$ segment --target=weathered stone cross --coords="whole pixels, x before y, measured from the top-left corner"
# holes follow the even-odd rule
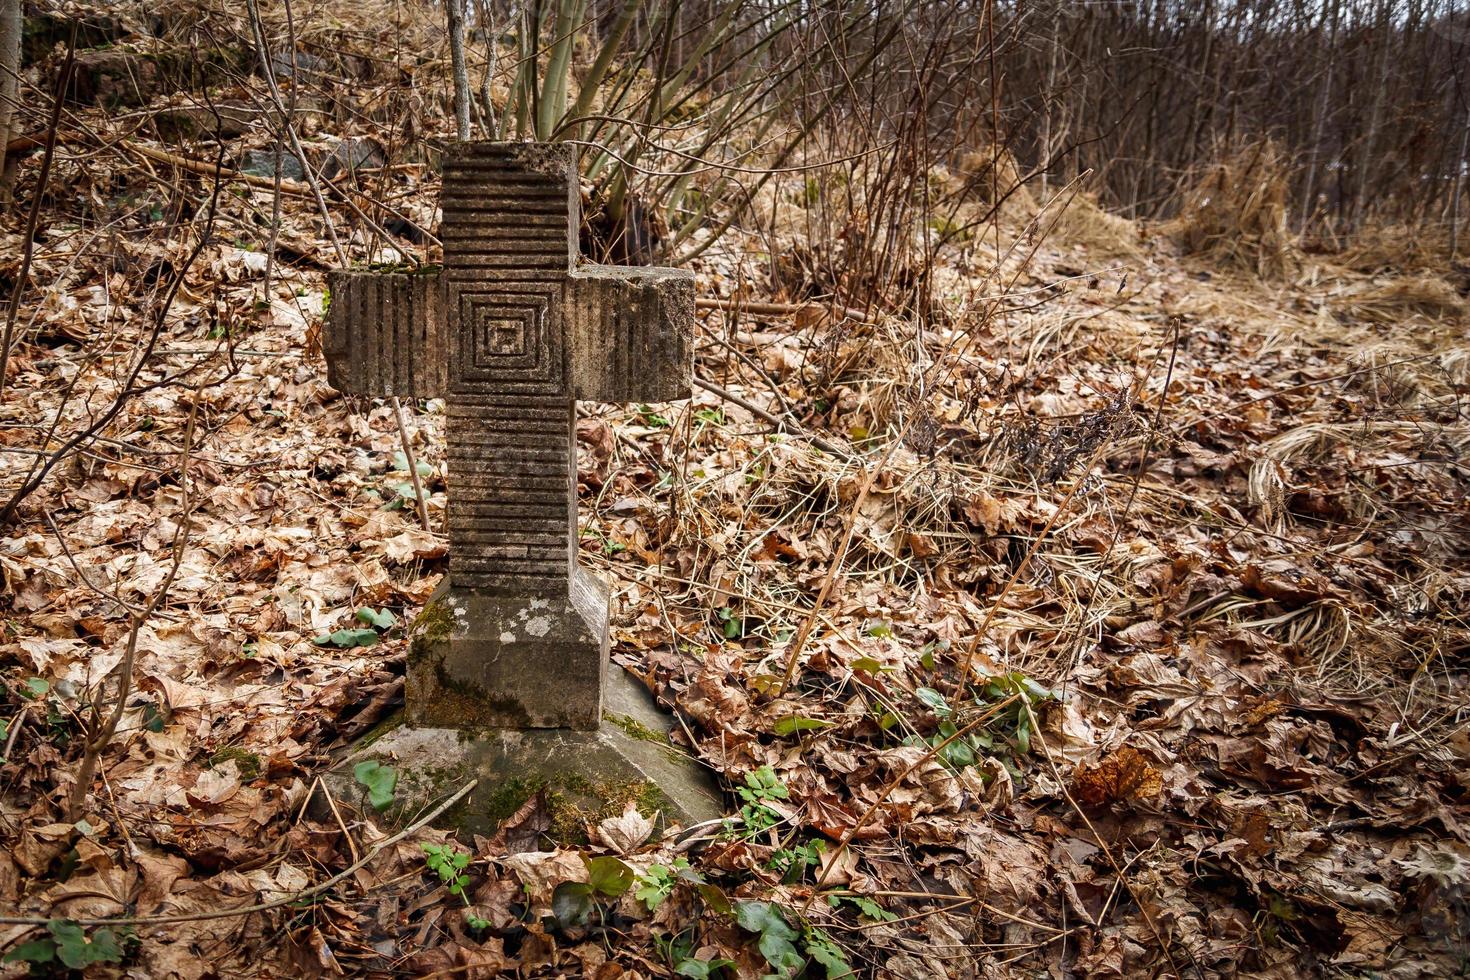
[[[607,594],[595,577],[576,566],[575,400],[660,401],[688,397],[694,280],[683,270],[580,265],[578,184],[573,147],[558,144],[462,143],[449,147],[443,167],[442,214],[443,270],[429,272],[336,271],[329,276],[330,302],[324,341],[330,384],[348,394],[446,398],[451,566],[447,585],[427,611],[410,659],[406,686],[407,718],[412,725],[451,728],[595,728],[600,720],[607,655]]]

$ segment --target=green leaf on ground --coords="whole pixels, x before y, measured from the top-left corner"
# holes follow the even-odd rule
[[[379,638],[378,632],[373,629],[344,629],[329,633],[321,634],[313,639],[313,643],[320,646],[334,646],[340,648],[350,648],[370,646],[375,644]]]
[[[774,723],[773,730],[777,736],[786,736],[795,732],[819,729],[827,727],[832,723],[820,719],[791,715],[779,719]]]
[[[360,621],[379,630],[385,631],[397,623],[398,619],[394,613],[387,609],[375,610],[370,607],[363,607],[356,611],[356,618]]]
[[[383,766],[375,760],[367,760],[357,764],[354,769],[354,777],[357,782],[367,788],[371,805],[377,810],[382,811],[392,804],[397,780],[397,773],[393,769]]]

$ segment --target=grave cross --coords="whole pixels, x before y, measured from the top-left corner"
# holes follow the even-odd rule
[[[660,401],[688,397],[693,306],[693,275],[680,270],[580,264],[579,189],[571,146],[534,143],[459,143],[446,150],[441,197],[444,266],[436,271],[336,271],[329,276],[330,306],[323,338],[330,384],[343,392],[371,396],[444,397],[446,406],[451,564],[446,586],[426,610],[409,662],[406,692],[408,721],[413,725],[452,728],[594,728],[599,724],[607,648],[607,594],[595,577],[577,567],[575,400]]]

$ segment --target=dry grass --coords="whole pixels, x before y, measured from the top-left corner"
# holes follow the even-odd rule
[[[1425,271],[1442,271],[1450,266],[1448,227],[1442,226],[1411,228],[1400,224],[1368,226],[1356,232],[1348,245],[1334,256],[1335,263],[1351,270],[1370,273],[1391,270],[1406,273]]]
[[[1470,306],[1445,279],[1427,272],[1414,275],[1399,276],[1377,284],[1370,283],[1359,289],[1334,297],[1330,302],[1335,313],[1370,322],[1384,324],[1398,323],[1415,316],[1431,320],[1455,322],[1463,320],[1470,314]]]
[[[992,147],[966,152],[959,158],[956,179],[967,191],[967,195],[979,203],[987,205],[994,204],[997,196],[1004,196],[1015,187],[1005,203],[1034,210],[1035,201],[1025,187],[1021,187],[1022,172],[1010,150],[1003,149],[998,152]]]
[[[1179,216],[1165,227],[1189,253],[1209,258],[1214,264],[1250,272],[1268,281],[1292,278],[1300,266],[1300,254],[1296,239],[1287,224],[1287,196],[1289,188],[1289,166],[1274,143],[1262,141],[1247,146],[1213,164],[1187,194]]]
[[[1054,231],[1058,240],[1063,243],[1084,247],[1089,253],[1104,258],[1138,258],[1141,254],[1145,233],[1138,223],[1101,209],[1093,194],[1078,194],[1066,207],[1058,219]]]

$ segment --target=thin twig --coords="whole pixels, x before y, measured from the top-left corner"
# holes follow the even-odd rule
[[[361,860],[356,844],[343,819],[334,797],[319,775],[313,784],[325,795],[330,809],[345,839],[354,862]]]
[[[898,786],[922,765],[934,759],[944,748],[989,720],[999,712],[1019,699],[1020,695],[1014,694],[1004,700],[988,707],[979,717],[959,728],[951,735],[934,744],[924,754],[886,784],[876,798],[850,827],[844,832],[841,840],[826,863],[826,867],[818,877],[803,907],[804,912],[818,896],[822,886],[830,875],[839,866],[839,860],[857,834],[867,823]]]
[[[858,460],[858,455],[841,448],[804,428],[790,419],[784,419],[768,411],[714,383],[698,378],[693,378],[693,384],[751,412],[759,417],[808,441],[817,448],[829,454],[849,460]]]
[[[67,811],[69,821],[81,819],[89,789],[102,753],[116,733],[125,711],[132,684],[140,630],[153,611],[161,605],[168,594],[181,566],[186,547],[193,502],[189,472],[190,457],[201,394],[195,389],[181,447],[179,477],[181,488],[180,515],[172,541],[172,560],[164,579],[145,605],[132,615],[124,655],[114,671],[118,676],[118,689],[112,711],[105,724],[98,725],[100,696],[93,704],[84,750],[69,797]],[[99,684],[107,684],[105,676]]]
[[[3,404],[14,332],[21,297],[27,284],[33,257],[36,230],[42,202],[45,197],[57,138],[61,108],[74,65],[75,26],[64,63],[58,79],[43,157],[25,231],[22,261],[18,275],[12,286],[6,314],[3,337],[0,341],[0,404]]]
[[[391,402],[395,415],[401,443],[410,475],[417,505],[417,510],[423,529],[432,533],[432,526],[425,497],[417,467],[417,463],[399,398],[393,395]]]
[[[827,569],[818,595],[791,645],[778,695],[784,694],[794,677],[800,656],[822,610],[827,602],[837,577],[837,573],[846,558],[857,524],[857,517],[870,492],[877,475],[886,470],[893,455],[904,442],[915,415],[890,443],[881,458],[866,471],[862,485],[848,513],[842,541]]]
[[[107,592],[92,582],[79,565],[61,531],[56,524],[50,511],[44,511],[43,518],[55,536],[62,549],[64,555],[84,586],[99,596],[114,603],[131,615],[138,615],[139,609],[115,594]]]
[[[850,307],[837,307],[816,302],[792,303],[760,302],[745,302],[738,299],[724,299],[708,297],[699,297],[695,299],[695,310],[713,310],[754,315],[785,316],[807,312],[837,315],[859,322],[864,322],[877,325],[878,321],[861,311]]]
[[[1021,703],[1027,715],[1032,733],[1042,751],[1041,755],[1051,770],[1059,791],[1081,819],[1137,905],[1142,916],[1169,962],[1176,978],[1184,976],[1172,954],[1169,944],[1155,922],[1146,905],[1133,888],[1103,835],[1099,833],[1080,805],[1075,801],[1067,787],[1067,782],[1058,769],[1047,745],[1040,725],[1027,699],[1022,699]],[[1205,976],[1186,943],[1183,948],[1199,976]]]
[[[4,748],[3,753],[0,753],[0,763],[8,763],[12,751],[26,720],[31,703],[27,701],[20,709],[11,723]]]

